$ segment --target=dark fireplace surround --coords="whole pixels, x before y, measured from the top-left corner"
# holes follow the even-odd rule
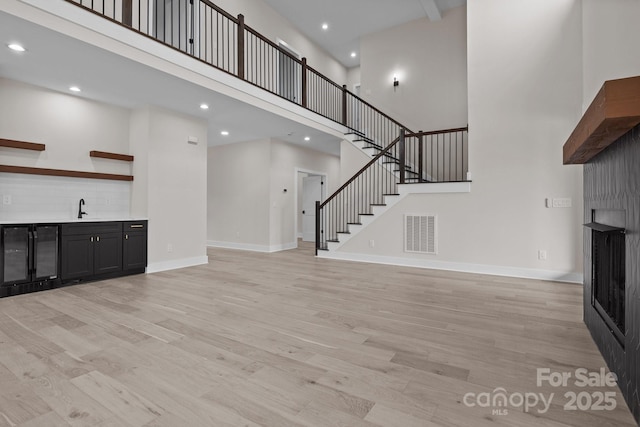
[[[585,222],[590,222],[599,216],[607,217],[607,213],[619,213],[625,221],[624,225],[601,219],[604,224],[626,229],[624,233],[599,233],[585,226],[584,239],[584,320],[611,371],[618,375],[618,382],[628,404],[636,419],[640,418],[640,270],[640,128],[639,125],[584,165],[584,198]],[[615,320],[600,308],[602,304],[596,304],[597,300],[594,285],[598,285],[598,271],[594,267],[594,238],[604,240],[608,237],[611,246],[613,238],[623,236],[624,258],[624,283],[625,289],[622,304],[624,315],[621,325],[615,325]],[[610,288],[616,288],[619,282],[610,278],[609,283],[603,284]],[[617,333],[616,326],[621,329],[622,337]],[[620,310],[612,307],[608,311],[613,312]],[[610,289],[610,294],[617,291]],[[614,254],[614,260],[619,258]]]
[[[584,164],[584,320],[609,369],[618,376],[618,384],[627,403],[636,420],[640,425],[640,77],[606,82],[565,145],[564,164]]]

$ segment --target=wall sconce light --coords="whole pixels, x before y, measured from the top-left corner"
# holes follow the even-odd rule
[[[399,82],[397,78],[398,77],[394,75],[393,86],[394,90],[394,92],[399,85]]]

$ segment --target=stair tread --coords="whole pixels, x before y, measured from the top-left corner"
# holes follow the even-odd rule
[[[338,231],[335,233],[340,234],[352,234],[348,231]]]
[[[339,240],[337,239],[329,239],[325,241],[329,242],[338,243],[339,243]]]
[[[374,140],[367,137],[358,135],[358,139],[355,139],[353,142],[363,141],[368,142],[374,145],[378,145],[380,144],[376,144]]]
[[[372,213],[359,213],[359,215],[364,216],[374,216],[374,214]]]
[[[407,173],[415,175],[419,175],[418,173],[414,171],[408,170],[405,169],[405,174]],[[395,172],[400,172],[400,170],[398,169],[396,170],[393,171]]]
[[[370,204],[370,206],[387,206],[387,204],[383,204],[383,203],[380,204],[376,203],[372,203],[374,204]]]
[[[383,196],[398,196],[401,194],[395,193],[390,193],[386,194],[383,194]]]
[[[362,223],[360,223],[348,222],[347,225],[362,225]]]
[[[377,144],[372,140],[366,139],[356,139],[358,140],[354,140],[354,142],[364,142],[370,145],[362,148],[374,148],[380,150],[384,149],[383,148],[381,145]]]

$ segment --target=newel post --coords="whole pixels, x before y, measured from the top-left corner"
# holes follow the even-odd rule
[[[399,147],[399,151],[400,171],[399,169],[400,175],[400,184],[405,184],[405,130],[403,127],[400,131]]]
[[[419,131],[418,146],[418,169],[419,177],[418,182],[422,182],[424,181],[423,166],[424,148],[423,143],[424,135],[422,134],[422,130]]]
[[[302,86],[302,107],[307,108],[308,97],[307,88],[307,61],[306,57],[303,57],[301,61],[302,61],[302,80],[301,78]]]
[[[240,14],[238,15],[237,34],[237,42],[238,46],[237,51],[237,77],[244,80],[245,78],[245,26],[244,15]]]
[[[342,96],[342,124],[346,126],[347,126],[347,85],[343,85]]]
[[[316,236],[315,243],[315,254],[317,255],[320,247],[321,233],[321,228],[320,207],[320,201],[316,201],[315,206],[316,214],[315,218],[316,222],[315,226],[316,226],[315,232]]]

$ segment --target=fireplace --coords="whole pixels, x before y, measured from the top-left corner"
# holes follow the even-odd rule
[[[584,192],[584,245],[583,249],[584,283],[584,320],[596,344],[608,366],[618,377],[618,384],[633,415],[640,426],[640,166],[640,77],[606,81],[563,147],[563,160],[565,164],[583,164]]]
[[[594,222],[584,225],[592,229],[591,259],[592,281],[591,304],[623,348],[625,344],[625,296],[626,292],[625,273],[626,254],[625,247],[625,228]]]

